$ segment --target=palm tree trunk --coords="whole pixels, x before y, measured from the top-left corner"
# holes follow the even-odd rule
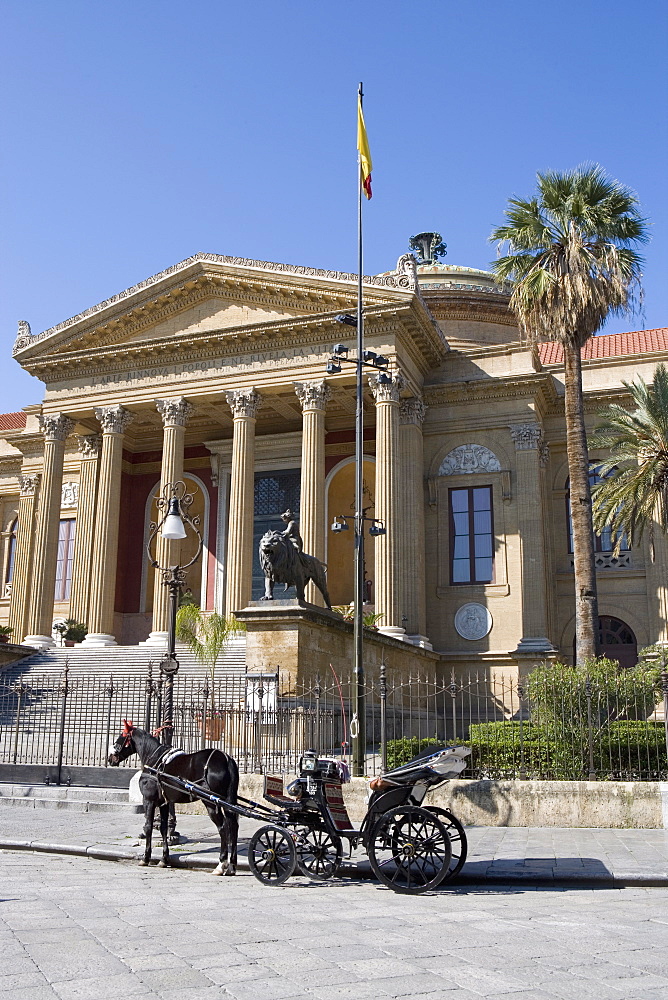
[[[589,482],[589,462],[585,427],[580,346],[564,346],[565,376],[565,415],[573,544],[576,617],[576,664],[582,664],[585,660],[597,656],[599,643],[598,610],[591,498]]]

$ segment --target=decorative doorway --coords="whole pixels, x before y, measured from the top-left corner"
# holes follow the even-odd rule
[[[264,575],[259,562],[259,542],[264,533],[270,530],[283,531],[286,525],[281,521],[280,515],[289,508],[298,516],[300,508],[300,488],[301,474],[299,469],[259,473],[255,474],[254,511],[253,565],[252,600],[259,600],[264,594]],[[284,594],[282,585],[276,591],[276,598],[295,597],[294,587]]]

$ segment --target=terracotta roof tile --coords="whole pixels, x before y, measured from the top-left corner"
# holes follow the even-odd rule
[[[26,414],[22,412],[14,412],[8,413],[0,414],[0,430],[14,430],[23,428],[26,424]]]
[[[654,329],[617,334],[594,336],[586,343],[582,353],[583,360],[668,351],[668,328]],[[561,346],[555,342],[550,342],[539,345],[539,354],[542,365],[563,364],[563,355]]]

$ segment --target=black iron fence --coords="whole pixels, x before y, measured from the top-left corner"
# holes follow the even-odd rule
[[[668,672],[636,676],[620,671],[587,675],[541,670],[520,682],[512,675],[481,670],[392,678],[383,667],[366,681],[366,772],[373,775],[401,763],[432,744],[464,742],[473,750],[464,777],[493,778],[664,780],[668,779]],[[330,674],[298,686],[290,676],[267,672],[210,679],[179,674],[174,678],[173,711],[173,744],[189,752],[210,745],[219,746],[237,758],[242,772],[295,771],[301,752],[310,747],[325,755],[348,756],[357,721],[352,711],[352,679]],[[147,677],[73,674],[67,667],[62,675],[29,673],[0,683],[0,764],[35,764],[63,766],[105,766],[108,751],[126,718],[149,731],[164,722],[162,676],[150,665]],[[129,759],[123,766],[136,767],[136,759]]]

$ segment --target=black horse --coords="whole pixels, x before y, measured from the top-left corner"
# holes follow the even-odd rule
[[[115,766],[134,753],[138,754],[142,764],[157,768],[167,776],[171,775],[196,784],[233,804],[237,803],[239,776],[237,764],[233,757],[217,749],[206,749],[188,754],[165,745],[149,733],[124,720],[124,730],[110,749],[108,764]],[[142,794],[146,819],[144,828],[145,840],[145,853],[140,865],[148,865],[151,859],[153,822],[156,806],[160,813],[160,828],[163,844],[163,856],[158,866],[166,867],[169,863],[168,824],[170,804],[196,801],[196,796],[169,785],[168,781],[144,772],[140,777],[139,786]],[[204,803],[206,808],[219,833],[221,845],[218,865],[211,874],[220,875],[232,875],[236,874],[238,826],[238,815],[234,812]]]

